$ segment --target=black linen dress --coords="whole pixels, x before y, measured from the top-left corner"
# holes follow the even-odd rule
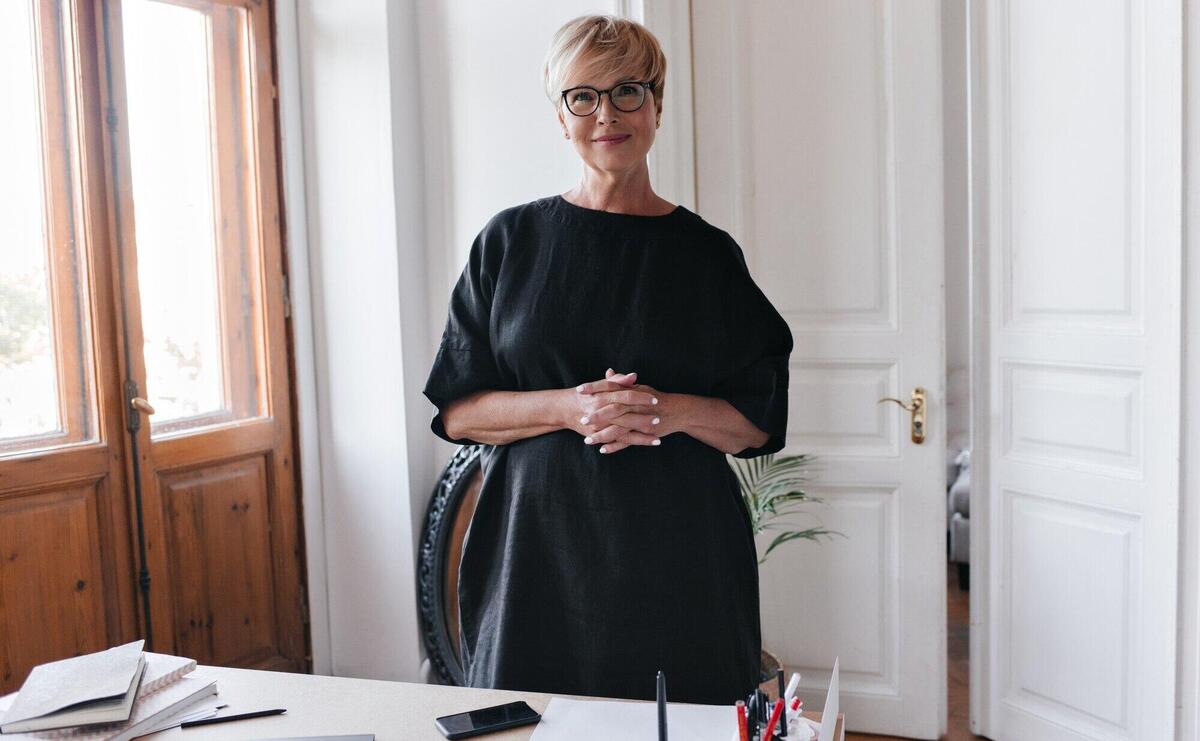
[[[682,432],[666,436],[658,447],[633,446],[605,455],[572,430],[565,429],[485,449],[482,491],[464,545],[459,577],[460,637],[469,686],[653,700],[657,670],[664,670],[671,701],[731,704],[757,685],[761,643],[757,559],[748,512],[726,454]],[[663,217],[619,214],[583,208],[556,195],[504,210],[489,221],[472,244],[468,261],[451,295],[447,323],[424,393],[438,409],[430,429],[451,442],[476,443],[447,437],[440,413],[450,401],[482,389],[522,391],[569,388],[604,377],[606,368],[638,374],[638,382],[662,391],[724,398],[771,437],[764,446],[737,452],[744,459],[782,449],[787,419],[788,359],[793,346],[791,330],[751,278],[738,243],[682,205]]]

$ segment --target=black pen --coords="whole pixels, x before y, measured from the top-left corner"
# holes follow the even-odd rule
[[[665,676],[660,669],[657,675],[657,697],[658,719],[658,737],[659,741],[667,741],[666,691]]]
[[[782,717],[778,727],[779,732],[778,735],[781,738],[787,738],[787,712],[785,696],[786,692],[784,680],[784,669],[780,667],[777,671],[777,678],[779,698],[784,700],[785,705]]]
[[[180,727],[184,729],[192,727],[254,718],[282,714],[288,711],[284,708],[278,708],[225,716],[198,720],[181,723]]]

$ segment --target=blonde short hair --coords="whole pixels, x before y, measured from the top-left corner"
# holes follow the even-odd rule
[[[660,111],[665,87],[666,59],[657,38],[642,24],[612,15],[586,15],[573,19],[561,27],[554,35],[543,64],[543,82],[548,99],[557,108],[562,100],[561,91],[567,87],[566,75],[577,62],[587,62],[603,78],[627,73],[633,79],[652,82],[655,101]]]

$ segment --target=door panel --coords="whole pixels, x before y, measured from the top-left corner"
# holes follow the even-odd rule
[[[275,580],[271,563],[270,503],[267,499],[270,454],[160,475],[158,486],[167,514],[167,550],[171,555],[171,583],[176,615],[176,645],[187,656],[205,655],[219,665],[246,665],[277,657],[279,641],[274,599],[258,598],[275,594]],[[239,564],[263,564],[265,568],[240,568]]]
[[[0,499],[0,606],[0,635],[18,636],[37,627],[41,640],[11,641],[7,658],[11,665],[26,669],[50,657],[70,656],[92,647],[105,647],[107,640],[105,598],[105,581],[101,572],[102,554],[99,535],[101,503],[108,499],[96,480],[46,491],[23,491]],[[23,675],[5,678],[10,681],[23,679]]]
[[[704,219],[729,230],[742,246],[754,276],[789,323],[795,336],[787,452],[816,454],[822,461],[809,490],[826,501],[809,509],[823,526],[846,535],[817,543],[800,541],[774,551],[761,570],[763,645],[801,675],[805,702],[821,703],[835,656],[840,658],[841,703],[851,730],[936,739],[946,724],[945,506],[942,147],[939,3],[761,2],[738,4],[705,0],[692,3],[699,210]],[[911,441],[910,413],[876,402],[883,397],[907,398],[918,385],[928,390],[927,430],[922,444]]]
[[[987,677],[979,731],[997,739],[1174,739],[1180,358],[1181,188],[1181,10],[1179,2],[1063,2],[1050,5],[1017,0],[972,5],[979,76],[975,81],[976,250],[986,263],[985,354],[975,362],[987,414],[977,417],[976,437],[985,444],[978,494],[986,506],[986,614],[972,600],[973,626],[986,626]]]

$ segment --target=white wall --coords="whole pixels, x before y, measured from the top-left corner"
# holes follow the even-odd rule
[[[571,143],[563,137],[553,109],[542,91],[540,66],[553,33],[568,20],[584,13],[614,13],[617,5],[579,0],[526,0],[516,8],[508,3],[481,3],[474,0],[419,0],[417,17],[425,151],[425,202],[428,224],[426,246],[430,263],[430,301],[425,315],[432,340],[436,343],[444,326],[448,294],[465,261],[472,240],[490,217],[506,207],[569,190],[580,178],[580,165]],[[439,460],[444,460],[452,448],[444,441],[437,441]]]
[[[416,680],[423,657],[416,610],[415,561],[425,509],[435,481],[453,448],[428,431],[432,408],[421,393],[445,321],[447,299],[475,235],[492,215],[508,206],[565,191],[579,180],[580,164],[541,89],[540,64],[554,30],[576,15],[601,11],[642,17],[641,3],[531,0],[519,6],[463,0],[277,0],[278,57],[288,243],[296,343],[296,372],[314,671],[339,675]],[[680,2],[656,4],[662,22],[678,21]],[[672,126],[671,89],[660,136]],[[678,96],[690,107],[690,84]],[[690,173],[675,173],[673,181],[690,182]],[[674,70],[691,70],[686,58]]]
[[[297,354],[297,382],[314,670],[324,673],[414,681],[420,661],[413,561],[416,533],[410,492],[423,490],[434,476],[421,391],[428,344],[422,202],[421,128],[417,113],[417,61],[413,3],[379,0],[280,0],[277,13],[287,229]]]

